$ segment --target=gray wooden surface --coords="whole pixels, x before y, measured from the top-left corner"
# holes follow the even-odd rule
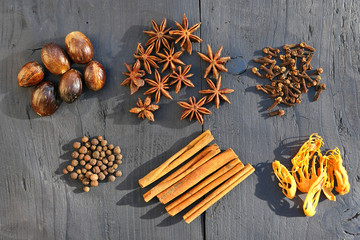
[[[2,0],[0,4],[1,33],[0,38],[0,153],[1,157],[0,180],[0,239],[360,239],[360,193],[359,143],[360,60],[359,1],[242,1],[211,1],[207,0],[193,1],[136,0],[110,1],[46,1],[38,0],[20,1]],[[207,116],[203,127],[195,122],[179,121],[181,110],[175,100],[184,100],[193,95],[199,97],[198,90],[207,87],[201,76],[206,66],[195,53],[182,59],[191,64],[195,89],[185,88],[177,95],[171,92],[175,101],[161,99],[160,108],[155,114],[156,122],[141,121],[128,112],[145,89],[130,97],[128,88],[119,85],[123,80],[124,62],[133,63],[132,55],[138,42],[146,43],[147,36],[141,32],[151,28],[151,18],[159,23],[165,16],[171,25],[182,20],[183,13],[187,14],[190,24],[202,22],[199,34],[203,40],[203,44],[194,44],[194,50],[205,52],[208,42],[215,50],[224,45],[223,55],[229,55],[233,58],[228,64],[230,72],[222,75],[224,87],[236,89],[229,97],[232,104],[223,104],[218,111],[213,104],[209,106],[214,115]],[[221,149],[232,147],[243,162],[254,164],[256,172],[188,226],[180,216],[170,218],[162,205],[155,200],[145,204],[141,196],[147,189],[139,189],[137,180],[206,129],[210,129]],[[31,60],[40,61],[40,48],[46,43],[52,41],[64,46],[64,36],[74,30],[80,30],[90,38],[94,46],[94,58],[105,66],[108,77],[105,87],[99,92],[86,91],[74,104],[63,104],[53,116],[39,118],[29,106],[32,88],[24,89],[17,86],[16,75],[22,65]],[[295,43],[305,41],[317,48],[312,66],[324,68],[323,78],[328,87],[317,102],[312,102],[313,90],[303,97],[303,103],[293,108],[286,108],[286,116],[266,119],[264,110],[272,103],[253,87],[261,81],[248,72],[237,75],[242,59],[251,67],[251,59],[259,55],[259,50],[266,46],[280,46],[286,43]],[[300,143],[314,131],[325,138],[325,149],[340,148],[349,176],[351,190],[349,194],[337,197],[336,203],[321,197],[315,217],[305,217],[302,211],[303,194],[290,201],[285,198],[278,187],[271,170],[271,162],[276,159],[286,162],[296,153]],[[60,171],[70,159],[70,143],[85,134],[91,136],[104,135],[109,142],[120,145],[124,154],[123,176],[114,183],[101,184],[87,193],[82,193],[80,184],[62,175]],[[60,79],[47,73],[45,78],[57,81]]]

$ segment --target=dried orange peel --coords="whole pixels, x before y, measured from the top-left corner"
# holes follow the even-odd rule
[[[282,189],[284,195],[291,199],[296,195],[296,188],[307,194],[303,207],[305,215],[310,216],[314,216],[321,192],[322,191],[329,200],[336,201],[336,197],[332,192],[333,188],[341,195],[348,193],[350,188],[347,172],[344,167],[339,148],[329,151],[323,156],[320,149],[324,144],[322,137],[315,133],[309,137],[309,138],[301,147],[299,151],[291,161],[293,165],[292,170],[289,172],[284,165],[275,160],[272,165],[275,175],[280,182],[279,185]],[[335,184],[335,178],[336,180],[336,187]]]

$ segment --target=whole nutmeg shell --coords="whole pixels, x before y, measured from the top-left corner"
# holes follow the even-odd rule
[[[25,64],[20,70],[17,76],[17,78],[19,86],[24,87],[28,87],[33,86],[37,84],[43,80],[44,76],[43,67],[38,63],[34,61]]]
[[[34,110],[38,115],[43,116],[47,116],[51,115],[56,112],[61,103],[58,92],[57,93],[57,88],[55,83],[49,81],[45,81],[45,82],[40,83],[34,90],[31,97],[31,105]]]
[[[106,79],[106,75],[105,71],[103,67],[99,62],[95,61],[90,61],[86,66],[84,70],[84,77],[86,86],[90,89],[94,91],[98,91],[99,90],[104,86]]]
[[[59,84],[59,93],[60,97],[63,101],[67,103],[71,103],[73,102],[81,95],[82,91],[82,74],[78,71],[74,69],[71,69],[65,73],[61,78]]]
[[[93,54],[93,47],[89,39],[82,32],[78,31],[74,31],[70,33],[65,37],[65,47],[68,54],[72,60],[76,63],[83,64],[87,63],[92,60]]]
[[[41,53],[41,57],[42,61],[47,69],[52,73],[56,75],[60,75],[63,74],[70,69],[70,65],[69,60],[66,54],[62,48],[56,44],[54,43],[48,43],[42,47]]]

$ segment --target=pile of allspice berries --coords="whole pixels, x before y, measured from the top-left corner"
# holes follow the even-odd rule
[[[80,143],[77,141],[73,143],[74,150],[71,155],[73,159],[70,164],[62,170],[63,174],[70,174],[71,179],[79,179],[84,186],[83,189],[86,193],[90,190],[89,186],[93,187],[97,187],[99,182],[106,179],[110,182],[115,181],[115,178],[122,176],[122,172],[118,168],[122,161],[123,155],[122,157],[120,147],[109,143],[101,136],[89,140],[88,136],[83,136]]]

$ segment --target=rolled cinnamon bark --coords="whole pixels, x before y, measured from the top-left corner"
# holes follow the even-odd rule
[[[161,203],[165,204],[169,202],[177,197],[209,175],[217,170],[232,160],[236,159],[238,157],[231,148],[217,155],[213,158],[202,165],[175,184],[161,193],[157,195]]]
[[[211,206],[225,195],[241,182],[246,178],[253,172],[254,172],[254,169],[250,164],[246,164],[246,166],[236,174],[224,183],[214,191],[187,213],[183,216],[183,218],[187,224],[191,222],[205,211]]]
[[[214,144],[206,148],[186,164],[154,187],[143,195],[145,201],[147,202],[149,201],[158,194],[170,187],[177,182],[195,170],[200,166],[212,158],[217,154],[220,153],[220,149],[219,149],[218,145]]]
[[[222,183],[241,170],[244,166],[239,159],[235,159],[216,172],[187,192],[166,207],[167,212],[172,216],[173,216],[180,212],[186,208]]]
[[[190,158],[203,148],[213,140],[214,138],[209,130],[207,130],[188,144],[188,145],[179,151],[167,160],[157,168],[153,170],[145,176],[139,180],[139,185],[143,188],[149,185],[168,173],[184,162]]]

